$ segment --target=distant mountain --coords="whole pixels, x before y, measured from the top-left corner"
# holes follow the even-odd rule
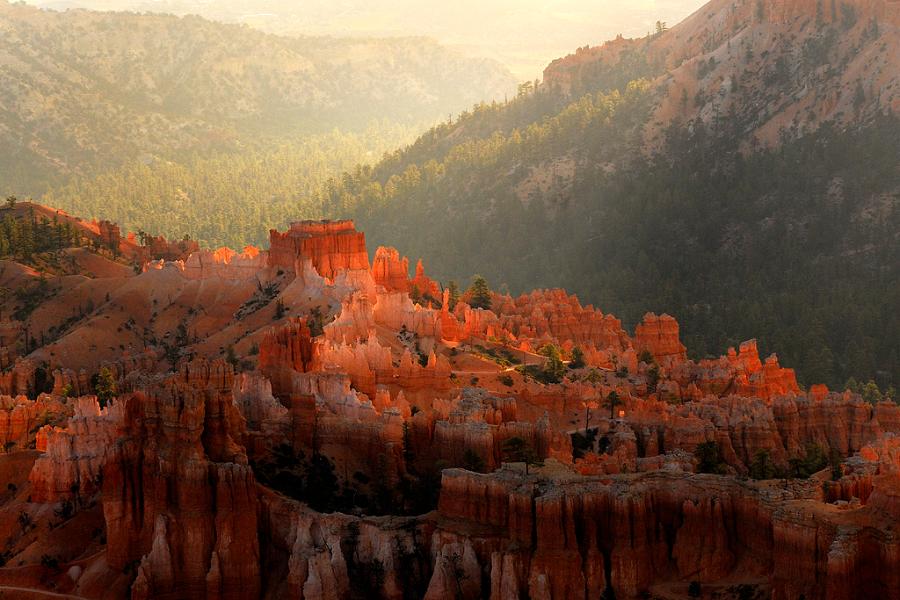
[[[538,286],[562,286],[635,324],[647,308],[680,315],[686,336],[699,356],[716,353],[750,335],[759,335],[765,348],[777,347],[806,381],[821,380],[840,386],[850,375],[900,383],[900,317],[900,119],[900,4],[883,0],[796,2],[714,0],[681,24],[637,40],[618,39],[597,48],[585,48],[548,66],[542,86],[505,105],[485,105],[424,135],[410,147],[323,189],[321,199],[337,215],[352,215],[376,244],[389,239],[405,254],[421,256],[442,279],[466,277],[475,271],[515,292]]]
[[[241,26],[216,23],[198,18],[81,11],[53,12],[0,0],[0,141],[4,148],[0,162],[3,192],[34,193],[67,175],[105,169],[148,154],[177,159],[199,151],[238,149],[265,139],[329,132],[334,128],[359,131],[376,120],[409,125],[435,121],[482,100],[501,97],[514,88],[515,80],[498,62],[468,58],[424,38],[371,39],[281,38]]]
[[[452,2],[424,2],[419,0],[277,0],[26,0],[31,4],[57,9],[74,8],[162,12],[180,15],[195,14],[211,20],[232,23],[245,23],[266,32],[281,35],[330,35],[371,37],[425,35],[474,55],[495,58],[507,66],[522,80],[532,80],[539,76],[548,58],[561,55],[575,45],[598,39],[605,39],[622,33],[628,36],[642,35],[652,28],[656,20],[675,22],[682,19],[702,4],[702,0],[680,0],[624,2],[602,2],[578,0],[490,0],[456,0]]]

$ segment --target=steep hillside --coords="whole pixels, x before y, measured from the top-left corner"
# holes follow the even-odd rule
[[[799,369],[802,379],[843,383],[850,375],[900,382],[900,325],[895,308],[900,297],[900,183],[898,101],[900,94],[898,3],[881,0],[827,3],[722,2],[715,0],[678,26],[636,41],[620,39],[552,63],[542,86],[505,105],[482,106],[453,123],[437,127],[406,149],[327,187],[320,196],[335,214],[354,216],[377,242],[390,238],[405,252],[425,257],[441,277],[463,277],[475,271],[516,291],[539,285],[564,286],[635,323],[647,306],[681,315],[690,345],[700,357],[760,329]]]
[[[427,39],[380,39],[282,38],[239,26],[214,23],[195,17],[79,11],[55,12],[0,1],[0,141],[5,149],[0,160],[2,191],[36,195],[47,184],[73,173],[86,173],[154,153],[171,159],[199,151],[237,149],[262,142],[266,138],[328,132],[335,128],[358,131],[376,120],[411,125],[433,121],[482,100],[497,97],[514,87],[512,76],[496,62],[465,58]]]
[[[618,39],[598,47],[584,49],[550,64],[544,72],[544,83],[572,96],[593,89],[612,71],[643,63],[645,73],[661,76],[657,81],[661,97],[654,108],[647,132],[649,138],[660,144],[666,126],[676,121],[691,122],[699,120],[711,127],[726,126],[742,136],[747,147],[776,145],[784,136],[795,137],[815,130],[825,122],[840,127],[857,124],[885,110],[900,112],[900,4],[890,0],[714,0],[677,26],[640,40]]]

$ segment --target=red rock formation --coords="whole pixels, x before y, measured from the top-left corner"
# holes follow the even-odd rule
[[[115,223],[106,220],[102,220],[97,224],[98,228],[100,241],[108,248],[118,250],[120,244],[122,239],[120,227]]]
[[[53,371],[54,384],[53,385],[52,394],[56,396],[61,396],[65,395],[74,396],[80,396],[87,395],[93,391],[90,382],[88,374],[84,369],[80,369],[77,373],[71,369],[58,369]]]
[[[356,292],[341,300],[341,311],[333,321],[324,327],[324,335],[326,340],[333,343],[342,343],[351,344],[359,340],[366,340],[371,332],[375,327],[375,321],[374,304],[368,295]]]
[[[315,350],[311,337],[311,333],[305,319],[292,319],[288,324],[278,328],[271,328],[265,335],[259,347],[259,368],[262,374],[271,380],[273,389],[277,395],[288,395],[292,392],[291,372],[304,372],[309,369],[315,357]]]
[[[674,318],[666,314],[658,316],[653,313],[646,313],[642,322],[636,326],[634,342],[635,349],[639,352],[646,351],[650,353],[659,364],[665,367],[670,367],[683,362],[687,359],[685,346],[681,343],[679,335],[679,325]]]
[[[648,314],[631,340],[617,320],[557,289],[512,297],[494,294],[492,310],[473,309],[462,301],[451,312],[446,291],[439,308],[409,298],[413,287],[436,300],[441,288],[418,266],[410,280],[407,261],[391,249],[379,249],[369,270],[363,237],[349,222],[296,224],[286,234],[273,233],[273,252],[197,251],[173,265],[154,264],[118,289],[99,287],[90,299],[109,298],[80,334],[78,364],[70,364],[74,352],[39,355],[10,364],[10,352],[0,352],[0,390],[31,393],[48,382],[36,366],[45,359],[54,376],[54,396],[0,398],[0,441],[16,442],[0,465],[6,470],[33,459],[29,480],[0,499],[0,523],[15,529],[20,509],[47,515],[54,509],[46,504],[74,499],[81,512],[60,529],[82,527],[99,492],[106,526],[106,553],[72,562],[90,583],[54,579],[55,591],[97,598],[114,579],[138,598],[385,597],[597,598],[609,588],[620,598],[638,598],[660,584],[675,594],[690,581],[756,585],[776,598],[897,597],[897,543],[890,534],[900,517],[899,407],[887,402],[873,407],[851,393],[835,394],[818,385],[801,394],[792,370],[781,367],[774,355],[762,362],[753,340],[715,360],[689,361],[673,318]],[[445,469],[438,510],[417,516],[360,517],[317,513],[256,482],[251,464],[283,493],[309,493],[301,454],[331,461],[342,501],[385,495],[404,508],[420,505],[441,465],[483,464],[485,475]],[[741,478],[762,450],[778,468],[807,455],[812,445],[847,458],[832,482],[830,469],[807,480],[751,482]],[[260,311],[239,310],[261,291],[257,282],[274,282],[289,314],[320,310],[324,332],[314,339],[307,321]],[[589,368],[567,368],[556,384],[534,375],[543,358],[533,353],[545,343],[558,344],[566,357],[579,345]],[[121,395],[102,411],[94,398],[62,399],[62,393],[90,393],[90,376],[104,366],[111,370]],[[1,586],[36,565],[43,528],[35,540],[23,536],[0,577]],[[513,436],[526,440],[545,464],[526,475],[520,464],[504,466],[503,444]],[[718,443],[727,476],[697,475],[696,447],[710,441]],[[589,428],[594,443],[574,462],[571,433]],[[489,349],[511,348],[531,369],[517,370]],[[220,357],[229,346],[242,358],[240,375]],[[297,470],[269,479],[268,467],[281,463]],[[17,453],[32,443],[42,455]],[[173,329],[187,331],[173,346]],[[361,500],[351,513],[377,503]],[[621,404],[605,405],[614,390]],[[92,353],[108,349],[105,364]],[[645,349],[655,360],[637,361]]]
[[[441,329],[442,321],[440,312],[412,302],[407,294],[399,292],[378,294],[374,309],[374,321],[396,331],[404,330],[423,338],[431,338],[427,341],[428,346],[419,348],[426,352],[431,350],[433,341],[443,337]]]
[[[352,221],[305,221],[297,223],[292,223],[290,229],[283,234],[275,230],[270,230],[270,248],[268,260],[270,266],[293,270],[297,261],[301,259],[308,259],[320,276],[333,281],[340,270],[368,270],[369,266],[364,233],[356,231]]]
[[[517,420],[518,409],[516,399],[492,397],[476,390],[466,389],[461,396],[445,406],[439,406],[433,413],[423,413],[410,423],[411,437],[409,444],[415,456],[426,456],[433,460],[441,460],[452,466],[463,466],[467,464],[466,457],[467,452],[473,453],[483,461],[485,469],[489,471],[499,467],[504,458],[502,450],[504,442],[509,438],[518,437],[526,441],[535,451],[538,458],[559,457],[566,462],[570,462],[572,454],[571,443],[567,435],[559,435],[551,428],[548,419],[542,419],[534,423]]]
[[[757,397],[768,400],[781,395],[799,393],[799,387],[793,369],[781,368],[776,355],[769,356],[763,364],[760,360],[756,340],[742,342],[739,352],[730,347],[726,356],[713,360],[702,360],[698,362],[678,362],[671,365],[671,378],[679,383],[680,388],[671,390],[675,397],[687,399],[709,394],[720,396],[732,393],[745,397]]]
[[[184,261],[193,253],[200,251],[199,243],[193,240],[185,239],[178,241],[169,241],[162,235],[157,236],[145,235],[141,248],[141,262],[147,262],[151,260],[162,260],[167,262]],[[141,241],[136,239],[134,233],[129,233],[129,239],[132,243],[136,244]]]
[[[15,450],[23,450],[33,446],[39,429],[45,425],[64,419],[71,410],[48,395],[42,395],[36,400],[30,400],[24,396],[13,397],[0,395],[0,445],[5,453]]]
[[[108,536],[107,561],[112,568],[120,569],[139,561],[138,574],[132,589],[132,598],[165,597],[247,598],[259,596],[260,584],[256,485],[245,454],[234,440],[242,434],[233,427],[241,421],[229,397],[209,387],[201,391],[178,379],[149,394],[136,393],[125,399],[124,437],[105,466],[103,484],[103,504]]]
[[[410,292],[416,291],[424,302],[430,302],[439,301],[443,294],[440,285],[425,274],[424,267],[420,258],[416,264],[415,275],[410,282]]]
[[[491,588],[527,591],[530,597],[592,598],[608,584],[618,597],[636,598],[664,573],[670,578],[708,582],[730,577],[751,581],[773,573],[771,584],[776,598],[825,598],[825,590],[838,590],[838,597],[852,597],[857,592],[886,598],[900,590],[894,570],[885,569],[898,546],[895,541],[872,536],[873,530],[856,527],[838,532],[842,517],[828,511],[814,509],[804,488],[783,492],[810,511],[774,511],[764,488],[714,476],[689,476],[656,473],[621,482],[555,483],[538,492],[531,481],[510,473],[481,476],[461,471],[445,471],[439,510],[444,517],[489,527],[488,531],[501,531],[500,539],[474,534],[473,547],[492,549],[475,557],[481,565],[491,564]],[[867,559],[874,561],[864,580],[860,567]],[[871,521],[874,513],[856,516]],[[494,559],[499,551],[504,561]]]
[[[440,315],[440,323],[441,337],[443,341],[457,342],[461,340],[461,327],[459,322],[455,315],[450,310],[450,291],[447,289],[443,291]]]
[[[214,251],[204,250],[192,252],[183,263],[182,272],[187,279],[202,280],[216,278],[231,281],[258,281],[263,274],[264,268],[267,263],[267,255],[252,246],[247,246],[240,254],[228,248],[220,248]]]
[[[372,264],[372,272],[375,282],[389,291],[409,292],[409,260],[405,257],[401,258],[399,253],[395,248],[379,247],[376,251]]]
[[[46,503],[75,498],[89,499],[100,490],[103,468],[119,437],[124,420],[123,404],[115,402],[101,410],[95,397],[89,396],[75,399],[74,413],[65,428],[45,426],[39,432],[42,439],[38,449],[45,452],[35,463],[29,476],[32,486],[32,502]]]
[[[26,396],[31,395],[33,398],[35,387],[35,373],[37,366],[33,361],[27,358],[16,358],[13,366],[10,370],[0,373],[0,394],[11,395],[16,396],[21,395]]]
[[[530,340],[532,346],[537,347],[543,341],[553,341],[562,345],[575,345],[587,348],[623,350],[628,344],[628,339],[619,320],[588,305],[583,307],[575,296],[566,294],[563,289],[537,290],[514,299],[508,296],[497,296],[493,311],[498,315],[501,327],[520,340]]]

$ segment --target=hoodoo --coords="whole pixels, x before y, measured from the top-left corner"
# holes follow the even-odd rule
[[[648,313],[631,337],[618,320],[557,289],[512,296],[491,292],[490,309],[473,309],[427,277],[420,261],[411,279],[408,260],[393,249],[378,248],[370,267],[364,235],[350,221],[294,223],[286,233],[272,231],[269,251],[194,250],[182,260],[97,252],[98,261],[154,260],[153,267],[86,277],[80,287],[48,294],[23,325],[34,335],[77,296],[106,298],[42,348],[4,347],[6,369],[0,401],[0,434],[7,450],[0,467],[19,470],[0,504],[0,518],[8,537],[0,584],[86,597],[294,598],[384,597],[467,598],[638,598],[678,591],[692,582],[720,594],[815,598],[892,597],[900,593],[895,571],[898,479],[899,407],[816,386],[807,394],[774,356],[761,361],[755,339],[715,359],[691,360],[674,317]],[[88,339],[99,347],[121,338],[131,346],[109,354],[93,353],[68,363]],[[107,226],[98,235],[121,235]],[[53,377],[42,361],[52,358]]]

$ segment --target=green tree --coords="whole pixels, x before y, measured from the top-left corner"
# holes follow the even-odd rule
[[[606,398],[605,404],[609,407],[610,411],[610,420],[615,419],[615,407],[622,404],[620,397],[617,392],[613,389]]]
[[[525,466],[525,475],[528,475],[529,470],[529,466],[542,466],[543,462],[539,458],[532,445],[521,437],[515,436],[504,440],[501,446],[501,449],[504,457],[507,462],[522,462]]]
[[[757,480],[767,480],[776,477],[776,470],[774,465],[771,460],[769,451],[761,449],[756,452],[750,466],[750,477]]]
[[[275,307],[274,320],[279,320],[283,318],[286,313],[286,309],[283,300],[279,298],[276,302]]]
[[[805,455],[802,457],[794,458],[789,460],[791,476],[800,479],[806,479],[828,466],[830,461],[829,456],[827,456],[822,447],[815,443],[809,443],[805,449]]]
[[[832,449],[829,456],[829,461],[831,468],[831,477],[833,481],[839,481],[843,476],[842,462],[840,454],[837,450]]]
[[[873,405],[883,401],[883,396],[879,387],[873,380],[871,380],[863,386],[861,393],[863,400]]]
[[[545,377],[549,382],[558,383],[562,378],[566,371],[566,367],[562,359],[562,355],[559,347],[554,344],[546,344],[538,351],[544,356],[548,358],[543,370]]]
[[[416,304],[423,304],[423,297],[421,292],[414,283],[409,290],[409,296],[412,302]]]
[[[580,369],[585,367],[586,365],[584,352],[582,351],[580,347],[576,346],[572,349],[571,360],[568,366],[573,369]]]
[[[466,470],[480,473],[484,472],[485,466],[485,462],[479,454],[470,448],[466,448],[463,457],[463,466]]]
[[[485,278],[480,275],[474,275],[472,283],[467,293],[469,300],[469,305],[473,308],[479,308],[487,310],[491,309],[492,302],[491,297],[491,291]]]
[[[226,354],[225,358],[228,363],[236,370],[237,370],[239,364],[239,360],[234,349],[233,345],[229,345],[226,349]]]
[[[691,581],[688,587],[688,596],[692,598],[700,598],[702,594],[702,590],[700,582],[696,581]]]
[[[106,407],[111,400],[115,398],[117,391],[117,386],[115,378],[112,372],[109,368],[104,367],[100,369],[95,386],[95,389],[100,407]]]
[[[698,473],[724,474],[726,471],[726,466],[722,458],[719,442],[711,441],[700,443],[695,450],[695,456],[698,461]]]
[[[458,286],[455,281],[451,280],[448,284],[447,288],[448,292],[448,309],[452,312],[455,308],[460,298],[460,294]]]
[[[656,392],[660,378],[660,370],[658,365],[654,363],[649,368],[647,372],[647,389],[650,394]]]

